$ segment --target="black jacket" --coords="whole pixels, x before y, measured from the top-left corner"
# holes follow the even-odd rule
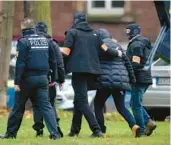
[[[111,88],[109,89],[117,88],[123,90],[127,90],[127,91],[131,90],[131,86],[130,85],[131,83],[135,83],[135,78],[134,74],[133,69],[129,60],[126,55],[125,56],[123,52],[123,57],[121,58],[117,56],[115,56],[115,57],[109,54],[100,51],[100,55],[99,53],[100,59],[100,64],[102,72],[102,73],[99,78],[100,86],[100,88]],[[120,50],[122,50],[120,45],[116,43],[110,38],[106,38],[102,41],[110,48],[116,49],[118,46]]]
[[[15,78],[15,84],[18,86],[22,78],[31,76],[48,75],[49,71],[49,69],[52,69],[54,73],[52,75],[52,81],[55,81],[56,79],[56,61],[55,54],[52,47],[47,38],[40,36],[35,33],[34,29],[28,29],[23,31],[23,37],[22,37],[18,40],[17,47],[18,54],[16,63]]]
[[[72,72],[88,73],[95,74],[100,74],[100,66],[98,54],[98,50],[99,48],[103,43],[102,41],[96,32],[89,26],[87,22],[83,22],[76,25],[75,28],[73,28],[68,31],[67,32],[64,44],[64,47],[67,47],[71,49],[71,52],[68,58],[66,69],[67,73]]]
[[[62,54],[58,45],[58,42],[49,35],[44,33],[39,32],[39,33],[37,34],[42,35],[49,39],[49,40],[53,47],[55,53],[57,65],[57,70],[56,81],[60,83],[63,83],[65,80],[65,76],[64,65],[63,58]],[[50,70],[49,77],[51,78],[52,73]]]
[[[138,35],[136,36],[129,42],[127,50],[127,55],[132,63],[132,64],[136,78],[137,85],[144,85],[148,84],[146,85],[152,84],[151,69],[147,70],[143,70],[144,65],[145,65],[149,55],[151,48],[151,42],[146,38],[142,36]],[[135,56],[139,56],[141,59],[140,63],[138,63],[132,62],[132,57]]]

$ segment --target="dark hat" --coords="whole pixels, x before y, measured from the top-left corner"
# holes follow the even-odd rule
[[[128,30],[129,28],[132,33],[134,31],[136,33],[140,33],[140,26],[137,24],[129,24],[127,27]]]
[[[101,28],[97,30],[97,32],[102,40],[106,38],[112,38],[112,37],[108,31],[105,29]]]
[[[76,24],[78,23],[87,21],[87,18],[85,13],[81,12],[77,12],[74,16],[73,20],[75,25]]]
[[[129,24],[126,28],[126,32],[129,37],[129,39],[131,39],[137,35],[141,34],[140,33],[140,26],[137,24]]]
[[[36,31],[39,32],[46,33],[47,35],[48,29],[47,24],[43,22],[38,22],[36,26]]]

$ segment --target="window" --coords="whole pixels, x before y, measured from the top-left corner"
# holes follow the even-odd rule
[[[92,1],[92,7],[95,8],[104,8],[105,6],[105,1]]]
[[[125,5],[124,1],[116,1],[112,0],[96,1],[90,0],[88,1],[87,2],[87,6],[88,14],[99,15],[123,15],[124,13],[124,3]]]

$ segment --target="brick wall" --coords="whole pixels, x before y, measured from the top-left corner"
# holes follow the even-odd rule
[[[14,20],[13,25],[13,36],[16,37],[20,36],[21,32],[20,25],[21,20],[24,18],[24,13],[23,12],[24,6],[22,1],[15,1],[15,7],[14,18],[13,22]]]
[[[154,1],[136,1],[132,2],[132,11],[134,10],[135,15],[136,13],[136,22],[140,25],[142,29],[142,33],[146,36],[148,36],[151,40],[155,40],[160,30],[160,24],[155,7],[154,3],[152,2]]]
[[[160,25],[156,10],[155,11],[155,6],[152,1],[132,1],[131,4],[131,14],[132,12],[135,16],[135,21],[140,25],[142,34],[143,35],[149,38],[153,41],[155,40],[158,34],[160,29]],[[111,32],[112,36],[119,40],[120,41],[127,41],[127,38],[125,34],[124,30],[127,25],[126,23],[114,24],[108,24],[94,23],[93,25],[96,29],[100,28],[104,28]]]
[[[135,15],[136,19],[136,22],[140,25],[142,30],[142,34],[148,37],[152,40],[155,40],[157,36],[160,29],[160,26],[156,11],[154,5],[152,1],[132,1],[131,4],[131,12]],[[76,11],[76,2],[72,1],[52,1],[51,4],[51,10],[52,24],[53,36],[56,37],[64,37],[64,33],[66,29],[67,29],[71,26],[73,13]],[[120,41],[127,41],[124,30],[127,25],[126,23],[108,24],[97,23],[93,23],[92,25],[95,29],[102,28],[100,27],[105,28],[110,31],[113,36]],[[19,36],[20,34],[20,22],[23,18],[23,2],[21,1],[16,1],[15,4],[14,28],[14,30],[13,28],[14,36]]]
[[[52,20],[52,24],[53,36],[57,37],[58,36],[63,36],[64,38],[64,33],[68,27],[69,28],[71,26],[72,22],[73,15],[75,11],[76,5],[77,4],[73,1],[68,1],[70,2],[64,1],[53,1],[52,3],[51,1],[51,6],[52,10],[51,15]]]

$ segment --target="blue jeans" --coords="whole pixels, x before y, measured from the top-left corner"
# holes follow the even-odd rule
[[[134,86],[133,85],[132,90],[131,105],[132,109],[136,122],[136,124],[140,126],[140,130],[141,134],[144,134],[145,126],[149,121],[150,119],[150,117],[146,111],[143,107],[142,105],[143,99],[144,94],[148,88],[148,86],[138,87],[140,86]]]

